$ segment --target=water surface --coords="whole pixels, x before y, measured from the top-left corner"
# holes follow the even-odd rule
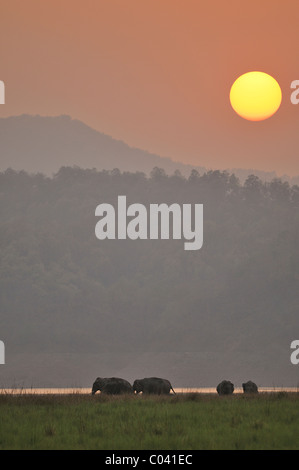
[[[91,387],[88,388],[4,388],[0,389],[0,394],[9,394],[18,395],[22,394],[35,395],[33,394],[42,395],[54,395],[77,394],[91,394]],[[217,394],[216,388],[175,388],[176,393],[191,393],[212,394]],[[271,393],[276,392],[299,392],[299,388],[295,387],[259,387],[259,392],[265,393],[267,392]],[[243,393],[243,388],[235,388],[234,393]]]

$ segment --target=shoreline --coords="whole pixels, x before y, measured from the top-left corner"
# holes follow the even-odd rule
[[[75,387],[67,388],[63,387],[49,388],[40,388],[36,387],[32,388],[27,388],[17,387],[15,388],[0,388],[0,395],[52,395],[91,395],[91,387],[87,388]],[[206,388],[174,388],[176,394],[202,394],[217,395],[216,388],[208,387]],[[279,392],[292,393],[299,393],[299,387],[259,387],[259,393],[275,393]],[[242,388],[236,387],[233,394],[235,395],[244,393]],[[170,395],[174,395],[171,392]]]

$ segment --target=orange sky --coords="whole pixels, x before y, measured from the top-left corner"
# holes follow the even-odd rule
[[[229,0],[225,1],[171,0],[0,0],[0,79],[6,84],[6,104],[0,106],[0,117],[22,114],[58,115],[68,114],[103,132],[134,146],[181,161],[211,168],[255,168],[263,170],[274,170],[279,174],[299,175],[298,127],[299,123],[299,107],[290,103],[290,82],[299,78],[298,42],[299,0]],[[229,88],[239,75],[251,70],[262,70],[274,76],[282,88],[283,100],[280,110],[269,120],[261,122],[249,122],[234,114],[229,102]]]

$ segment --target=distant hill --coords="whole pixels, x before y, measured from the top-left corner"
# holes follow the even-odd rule
[[[22,115],[0,119],[0,152],[1,156],[0,171],[10,168],[17,170],[25,170],[33,173],[40,172],[50,175],[58,171],[61,166],[78,166],[82,168],[95,168],[99,170],[105,169],[110,170],[118,168],[122,171],[141,171],[147,174],[156,166],[164,169],[167,173],[172,174],[177,168],[184,174],[190,174],[193,166],[173,161],[169,158],[164,158],[140,149],[131,147],[125,143],[95,130],[78,120],[73,120],[69,116],[47,117]],[[196,167],[198,171],[203,172],[204,168]]]
[[[162,157],[137,148],[131,147],[124,142],[113,138],[98,131],[77,120],[65,115],[53,117],[21,115],[4,118],[0,118],[0,172],[10,168],[17,170],[24,170],[31,173],[40,172],[50,176],[58,171],[61,166],[78,166],[82,168],[96,168],[97,170],[118,168],[122,171],[140,171],[148,174],[155,167],[163,168],[167,174],[173,174],[175,170],[179,170],[183,175],[188,176],[194,167],[201,174],[208,170],[203,166],[194,166],[174,161],[170,158]],[[255,174],[265,181],[271,180],[276,176],[275,172],[265,172],[252,169],[237,169],[226,169],[235,173],[243,182],[249,174]]]

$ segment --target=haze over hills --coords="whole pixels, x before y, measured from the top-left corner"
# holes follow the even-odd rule
[[[161,167],[171,173],[178,169],[185,173],[189,172],[194,167],[173,161],[169,158],[163,158],[139,149],[130,147],[125,143],[95,130],[78,120],[73,120],[69,116],[47,117],[23,115],[19,116],[0,119],[0,135],[1,171],[10,168],[17,170],[25,170],[32,173],[40,172],[49,175],[58,171],[61,166],[79,166],[83,168],[91,168],[111,170],[118,167],[121,171],[141,171],[147,173],[155,166]],[[204,167],[197,170],[205,171]]]
[[[157,168],[148,178],[141,173],[106,171],[64,167],[52,177],[9,170],[0,174],[0,339],[6,344],[5,364],[0,369],[0,387],[90,386],[96,376],[119,376],[131,380],[147,376],[163,376],[169,378],[175,387],[215,387],[220,380],[228,378],[237,386],[249,378],[260,386],[298,386],[298,369],[290,361],[290,345],[298,333],[299,187],[277,180],[264,184],[255,176],[250,176],[242,186],[233,175],[217,171],[198,176],[195,171],[190,178],[169,176]],[[204,242],[201,250],[185,251],[182,239],[121,239],[99,240],[95,235],[95,208],[102,202],[115,204],[120,191],[127,196],[127,203],[138,201],[147,208],[154,202],[194,204],[200,201],[204,206]]]
[[[297,327],[298,285],[298,226],[299,188],[273,179],[276,174],[243,169],[233,171],[243,181],[250,172],[271,183],[267,184],[253,176],[241,184],[231,174],[218,171],[205,173],[205,167],[195,167],[199,171],[188,178],[193,167],[131,147],[66,116],[48,117],[22,115],[0,119],[0,172],[9,168],[16,170],[0,173],[0,312],[0,338],[6,345],[6,363],[1,370],[0,386],[87,386],[97,376],[119,375],[131,380],[147,375],[168,376],[176,387],[214,386],[221,378],[230,378],[236,385],[249,378],[264,386],[297,385],[297,371],[290,361],[290,345]],[[204,203],[204,247],[196,252],[185,252],[176,240],[142,240],[101,243],[95,237],[95,208],[101,201],[114,202],[119,194],[127,194],[128,201],[149,204],[156,202]],[[187,177],[182,178],[172,174],[178,169]],[[171,177],[158,170],[152,171],[154,167],[163,168]],[[125,173],[104,171],[118,168]],[[148,178],[139,172],[152,173]]]
[[[200,174],[210,170],[204,161],[202,166],[194,166],[175,161],[170,158],[161,157],[141,149],[131,147],[124,142],[111,137],[91,128],[82,122],[65,115],[53,117],[22,115],[5,118],[0,118],[0,172],[10,168],[17,170],[24,170],[30,173],[40,172],[50,176],[58,171],[61,166],[78,166],[82,168],[91,168],[111,170],[118,167],[121,171],[140,171],[148,174],[155,167],[163,168],[167,174],[173,174],[175,170],[179,170],[183,175],[188,176],[194,167]],[[244,181],[249,174],[255,174],[265,181],[271,180],[278,175],[273,171],[265,172],[253,169],[240,168],[226,169]],[[293,184],[298,183],[299,178],[293,178],[283,177]]]

